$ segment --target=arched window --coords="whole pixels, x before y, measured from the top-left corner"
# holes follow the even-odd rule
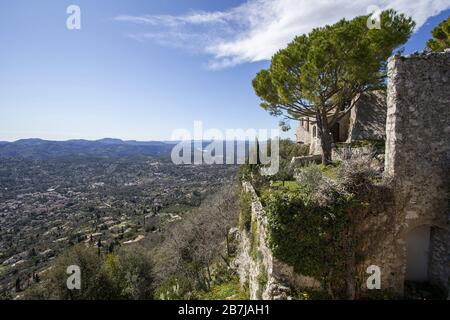
[[[406,261],[405,284],[418,283],[433,283],[444,288],[447,286],[447,276],[440,278],[440,270],[444,270],[448,264],[448,260],[447,251],[441,248],[447,241],[449,235],[447,230],[438,226],[430,225],[422,225],[415,228],[408,233],[406,239]]]

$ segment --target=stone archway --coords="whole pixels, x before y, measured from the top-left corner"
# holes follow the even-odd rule
[[[449,263],[448,244],[450,238],[448,230],[434,225],[421,225],[408,232],[406,239],[406,257],[405,286],[409,290],[414,287],[415,295],[414,299],[419,297],[429,299],[439,298],[438,299],[446,298],[448,293],[448,284],[450,273]]]

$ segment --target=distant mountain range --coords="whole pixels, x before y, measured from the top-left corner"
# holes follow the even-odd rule
[[[38,139],[25,139],[12,142],[0,142],[0,158],[23,158],[43,160],[49,158],[72,156],[88,156],[111,157],[122,157],[138,155],[155,156],[160,156],[169,155],[172,148],[173,144],[156,141],[141,142],[137,141],[125,141],[107,138],[93,141],[84,140],[50,141]]]
[[[118,139],[106,138],[92,141],[88,140],[81,140],[53,141],[38,139],[24,139],[11,142],[0,141],[0,158],[16,158],[42,160],[53,158],[72,156],[111,157],[144,156],[166,157],[170,156],[172,149],[179,141],[140,141],[130,140],[126,141]],[[244,142],[236,141],[235,146],[244,144],[247,153],[249,142]],[[203,141],[203,149],[211,142],[209,141]]]

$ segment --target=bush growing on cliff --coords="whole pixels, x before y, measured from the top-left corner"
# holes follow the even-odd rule
[[[134,299],[140,300],[153,298],[153,263],[142,247],[138,246],[123,247],[118,250],[117,254],[99,255],[95,248],[77,245],[63,253],[41,283],[35,285],[25,294],[27,299],[88,300]],[[75,265],[80,267],[81,275],[81,290],[68,290],[66,283],[68,276],[66,270],[69,265]]]
[[[297,170],[295,177],[298,183],[306,190],[311,193],[315,191],[323,180],[323,176],[322,171],[319,166],[313,164],[304,167]]]
[[[195,291],[195,284],[193,280],[184,276],[185,275],[180,274],[178,275],[174,275],[168,278],[160,284],[156,290],[154,298],[160,300],[187,300],[196,298]]]
[[[230,235],[230,230],[238,224],[239,212],[239,188],[236,184],[231,187],[225,187],[215,194],[209,197],[194,211],[185,213],[182,220],[171,225],[169,234],[159,246],[152,251],[155,262],[156,283],[158,287],[156,297],[170,289],[175,285],[173,279],[177,279],[180,288],[178,293],[171,291],[165,299],[178,297],[195,298],[195,293],[208,291],[215,281],[214,266],[220,263],[228,268],[235,253],[235,246],[233,239]]]
[[[241,192],[240,199],[240,210],[239,225],[239,229],[242,230],[250,231],[251,223],[251,197],[250,193],[246,192]]]
[[[295,272],[322,280],[322,287],[328,290],[328,294],[332,297],[354,298],[355,294],[355,264],[358,260],[361,237],[370,235],[358,233],[358,227],[370,210],[366,206],[370,206],[371,196],[378,188],[374,183],[374,178],[380,176],[373,164],[374,157],[370,154],[353,156],[343,161],[337,168],[333,168],[333,180],[322,173],[332,169],[318,165],[310,165],[301,169],[296,176],[300,188],[295,189],[277,188],[268,189],[263,193],[262,200],[266,210],[268,225],[268,242],[275,257],[294,267]]]
[[[295,192],[288,192],[276,190],[264,196],[264,200],[268,221],[268,242],[273,252],[274,256],[294,267],[295,272],[321,280],[327,286],[337,279],[342,279],[342,273],[344,269],[345,257],[343,250],[343,240],[348,222],[347,209],[353,205],[353,198],[347,194],[341,194],[336,190],[332,190],[334,194],[334,203],[323,206],[319,205],[312,194],[307,190]]]

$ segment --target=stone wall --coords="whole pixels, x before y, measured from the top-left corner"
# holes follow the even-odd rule
[[[406,269],[406,249],[405,242],[409,233],[417,227],[428,226],[432,227],[429,257],[429,277],[430,282],[447,289],[450,274],[449,265],[450,260],[449,209],[450,135],[450,52],[441,53],[433,53],[417,54],[405,57],[395,56],[390,59],[388,66],[389,76],[387,102],[388,106],[386,128],[387,133],[385,171],[392,179],[395,200],[395,244],[388,249],[397,256],[396,266],[391,265],[387,268],[395,275],[395,289],[402,292]]]
[[[383,91],[375,91],[363,94],[350,113],[350,117],[348,131],[347,143],[349,143],[360,140],[385,140],[386,110],[386,93]]]
[[[363,94],[356,103],[353,109],[339,120],[339,142],[344,142],[349,143],[361,140],[385,140],[386,110],[386,92],[381,90],[365,93]],[[310,118],[311,122],[308,126],[299,124],[296,131],[297,142],[310,145],[310,155],[317,155],[322,153],[321,142],[318,136],[314,137],[313,133],[315,125],[313,118]]]
[[[312,134],[311,132],[313,125],[309,122],[309,118],[307,117],[303,117],[303,123],[300,119],[299,124],[296,130],[296,139],[298,143],[309,144],[311,143],[311,138]]]
[[[430,239],[423,239],[429,242],[427,273],[429,282],[440,287],[448,292],[450,276],[450,207],[449,203],[450,149],[450,51],[442,53],[432,53],[418,54],[405,57],[395,56],[390,59],[388,65],[388,76],[385,165],[385,176],[384,183],[373,190],[368,200],[371,204],[358,230],[365,235],[360,244],[364,255],[356,267],[357,271],[356,283],[360,291],[366,291],[367,267],[371,265],[379,266],[381,270],[381,289],[400,295],[404,293],[405,276],[407,272],[407,245],[408,237],[417,227],[430,227]],[[241,282],[248,283],[252,299],[288,299],[291,294],[289,287],[319,287],[316,281],[294,273],[291,268],[275,259],[266,243],[266,223],[264,210],[252,186],[247,183],[243,186],[252,194],[252,223],[255,227],[249,232],[242,232],[241,250],[238,258]],[[257,240],[256,254],[252,254],[252,239],[255,235]],[[262,288],[261,279],[265,280]]]
[[[252,226],[250,231],[241,230],[240,235],[240,247],[238,251],[238,255],[235,261],[235,266],[238,272],[242,286],[248,286],[250,294],[250,299],[279,300],[284,300],[291,299],[291,288],[295,287],[308,288],[320,288],[320,283],[312,278],[296,274],[293,270],[293,268],[273,257],[271,249],[267,245],[267,240],[266,226],[267,222],[264,209],[252,185],[248,182],[243,182],[244,189],[252,195]]]
[[[350,124],[350,120],[351,116],[350,113],[348,113],[342,117],[338,122],[339,126],[339,141],[337,142],[342,142],[347,140],[348,139]],[[316,136],[314,138],[311,130],[310,135],[311,133],[310,142],[310,151],[309,151],[311,155],[321,155],[322,151],[321,140],[318,135],[318,130],[316,125],[312,125],[312,128],[316,127],[315,128],[316,132]]]
[[[248,182],[244,182],[243,187],[245,191],[251,193],[252,201],[251,227],[250,231],[241,230],[241,244],[236,262],[240,279],[241,285],[249,287],[250,299],[254,300],[263,299],[288,299],[290,292],[289,288],[283,286],[273,275],[273,257],[271,251],[266,244],[265,219],[262,206],[252,185]]]

